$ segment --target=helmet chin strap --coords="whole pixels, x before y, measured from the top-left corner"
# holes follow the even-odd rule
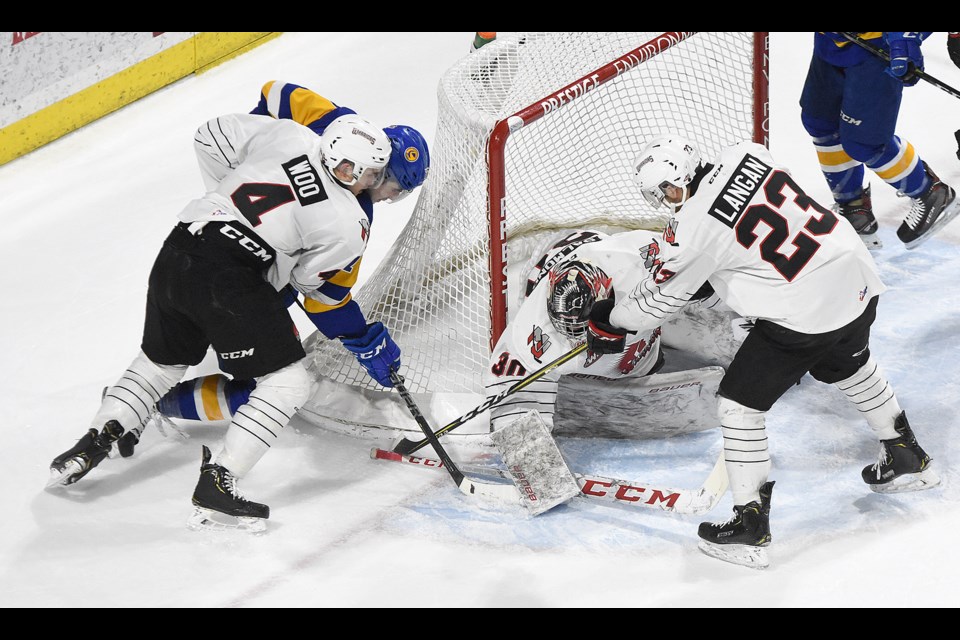
[[[689,185],[682,187],[682,197],[678,203],[673,203],[665,200],[665,202],[674,214],[679,211],[689,198],[690,196],[690,192]]]

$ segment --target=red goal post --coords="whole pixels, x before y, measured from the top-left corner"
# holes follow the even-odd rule
[[[491,284],[490,297],[491,325],[490,346],[492,350],[506,326],[508,311],[508,290],[506,249],[505,166],[505,149],[511,134],[539,120],[551,112],[560,108],[683,41],[698,32],[665,32],[594,71],[578,79],[496,123],[490,136],[487,148],[487,159],[489,167],[488,200],[488,216],[490,223],[490,264]],[[769,147],[769,32],[754,32],[752,58],[753,72],[752,85],[754,94],[753,123],[753,141]]]
[[[610,232],[663,228],[664,212],[651,210],[631,181],[632,161],[648,139],[672,131],[696,141],[704,158],[711,158],[725,146],[746,139],[768,142],[768,38],[766,32],[541,32],[498,35],[497,40],[458,60],[439,80],[437,128],[430,141],[431,169],[407,225],[355,296],[369,321],[383,321],[402,350],[402,371],[408,388],[432,424],[445,424],[481,403],[484,396],[483,375],[488,368],[490,352],[519,303],[521,274],[529,257],[551,236],[568,229],[587,228]],[[301,414],[313,423],[354,434],[381,433],[385,428],[420,432],[395,394],[373,382],[337,340],[329,341],[316,332],[305,341],[310,371],[318,381],[318,390]],[[484,416],[457,430],[457,435],[485,431]]]

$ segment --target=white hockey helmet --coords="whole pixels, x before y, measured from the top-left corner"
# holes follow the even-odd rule
[[[361,182],[364,189],[377,187],[383,180],[392,150],[391,141],[384,131],[358,115],[348,114],[337,118],[326,127],[320,139],[323,163],[332,176],[345,186],[351,186]]]
[[[688,185],[693,181],[696,171],[700,164],[700,154],[692,142],[678,135],[672,134],[655,138],[648,143],[637,157],[633,165],[634,173],[633,179],[647,202],[655,208],[665,205],[675,209],[682,205],[689,196]],[[666,187],[671,185],[682,190],[683,194],[679,203],[672,203],[664,200]]]

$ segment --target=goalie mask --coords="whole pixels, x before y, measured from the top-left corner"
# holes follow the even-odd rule
[[[653,207],[667,206],[675,210],[682,206],[690,195],[688,185],[693,181],[696,171],[700,164],[700,154],[690,141],[676,135],[669,135],[656,138],[648,143],[634,161],[634,182],[639,187],[644,198]],[[682,193],[679,203],[665,200],[667,188],[671,186],[678,188]]]
[[[582,339],[585,335],[590,312],[595,302],[610,297],[611,280],[601,269],[587,262],[575,261],[560,264],[549,272],[549,291],[547,301],[547,309],[549,317],[556,330],[568,338],[576,340]]]

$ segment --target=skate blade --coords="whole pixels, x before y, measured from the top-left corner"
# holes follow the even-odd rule
[[[188,519],[187,524],[188,529],[195,531],[225,531],[229,530],[240,531],[256,534],[266,532],[266,518],[236,517],[212,510],[194,506],[194,511]]]
[[[877,234],[865,234],[859,236],[865,245],[869,250],[880,250],[883,246],[882,242]]]
[[[701,539],[698,546],[702,552],[711,557],[727,562],[755,569],[764,569],[770,566],[766,548],[747,545],[733,544],[715,544]]]
[[[892,493],[900,493],[924,490],[932,488],[940,484],[940,476],[929,466],[923,471],[916,474],[908,474],[902,475],[887,483],[878,485],[869,485],[874,492],[883,494]]]
[[[947,207],[938,220],[923,235],[909,243],[904,244],[905,248],[909,250],[915,249],[935,235],[945,226],[960,214],[960,197],[954,199],[953,203]]]
[[[50,467],[50,475],[45,488],[50,488],[58,486],[66,486],[76,481],[72,479],[83,471],[83,466],[77,459],[73,458],[66,462],[63,468],[59,470]]]

